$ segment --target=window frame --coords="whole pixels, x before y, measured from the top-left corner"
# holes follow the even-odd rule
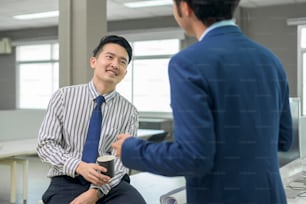
[[[134,95],[135,91],[134,87],[135,79],[134,72],[135,67],[134,65],[135,61],[140,60],[145,60],[164,59],[168,59],[170,60],[171,58],[175,53],[171,54],[166,54],[140,55],[133,55],[133,58],[129,66],[130,66],[128,71],[131,72],[131,100],[130,100],[135,106]],[[139,110],[140,116],[143,117],[164,117],[168,118],[172,117],[172,114],[171,107],[169,112],[161,111],[143,111]],[[178,51],[180,50],[181,44],[180,39],[175,37],[173,38],[165,38],[165,39],[162,37],[154,39],[136,40],[130,41],[130,42],[133,48],[135,42],[142,41],[161,40],[178,40]],[[168,70],[168,66],[164,68]],[[119,92],[120,94],[120,90],[118,90]],[[170,95],[170,91],[169,89],[169,93]],[[170,101],[170,97],[169,95],[169,99]]]
[[[306,54],[306,48],[302,48],[301,41],[302,43],[302,30],[305,29],[306,29],[306,25],[298,25],[297,31],[298,31],[297,47],[298,49],[297,56],[297,60],[298,72],[297,70],[298,78],[298,94],[301,100],[301,105],[300,103],[301,109],[301,114],[302,116],[306,115],[306,108],[304,104],[306,103],[306,75],[305,78],[305,82],[304,79],[304,74],[306,74],[306,67],[302,67],[305,62],[303,62],[303,55]],[[304,93],[305,91],[305,95]]]
[[[139,30],[135,31],[135,30],[130,31],[128,30],[124,31],[120,31],[121,35],[125,37],[132,42],[139,41],[154,40],[179,39],[179,51],[183,45],[181,40],[185,39],[185,34],[181,29],[177,28],[152,28],[154,29]],[[157,112],[155,111],[151,112],[143,111],[139,111],[140,117],[164,117],[168,118],[168,117],[172,118],[172,111],[168,112]],[[20,91],[19,87],[20,79],[19,73],[20,73],[19,67],[20,63],[17,63],[17,57],[16,59],[16,96],[16,104],[17,108],[20,108]],[[15,46],[26,45],[44,44],[49,43],[59,43],[57,39],[53,39],[49,40],[45,40],[21,42],[15,42]],[[166,55],[149,55],[147,56],[133,56],[133,60],[142,59],[151,59],[155,58],[156,59],[160,57],[165,57],[166,59]],[[133,80],[134,76],[132,74],[132,85],[133,87]],[[172,55],[168,55],[167,57],[170,59]],[[133,61],[131,61],[130,65],[133,65]],[[112,34],[111,32],[107,34]],[[132,69],[128,71],[133,71]],[[60,69],[59,72],[60,75]],[[27,62],[30,63],[32,62]],[[60,80],[59,83],[60,85]]]
[[[58,40],[44,40],[42,41],[33,41],[16,43],[14,46],[16,47],[15,65],[16,69],[16,109],[22,109],[20,110],[27,109],[31,109],[44,110],[48,107],[43,108],[39,107],[33,107],[29,108],[25,107],[21,107],[21,93],[20,86],[21,80],[20,75],[21,71],[20,69],[20,65],[31,64],[42,64],[46,63],[46,64],[50,63],[53,67],[57,62],[59,65],[59,55],[55,60],[53,54],[53,49],[57,46],[59,49],[59,44]],[[18,57],[19,53],[18,52],[18,47],[23,46],[24,46],[45,45],[49,43],[51,49],[50,56],[50,60],[19,60]],[[59,80],[58,82],[58,88],[59,86]],[[56,77],[59,79],[59,76]]]

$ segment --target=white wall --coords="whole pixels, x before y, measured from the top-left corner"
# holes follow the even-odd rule
[[[36,138],[38,135],[38,131],[42,122],[45,112],[45,110],[9,110],[7,111],[0,111],[0,141],[3,140],[25,138]]]

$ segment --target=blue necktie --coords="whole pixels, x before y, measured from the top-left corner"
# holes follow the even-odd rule
[[[96,161],[98,154],[98,149],[101,131],[102,117],[101,107],[103,102],[105,102],[105,101],[104,97],[100,95],[95,99],[96,103],[96,106],[93,111],[90,120],[87,136],[85,144],[83,150],[82,161],[89,163],[96,163]]]

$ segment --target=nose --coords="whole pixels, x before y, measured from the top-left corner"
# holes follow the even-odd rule
[[[115,60],[113,60],[111,64],[112,68],[117,69],[119,69],[119,62]]]

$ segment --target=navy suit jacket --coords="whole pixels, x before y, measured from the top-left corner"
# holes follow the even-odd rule
[[[174,126],[174,142],[165,142],[158,144],[151,143],[134,138],[127,139],[122,147],[122,161],[126,167],[168,176],[186,176],[187,201],[191,204],[218,203],[228,203],[232,204],[247,203],[268,204],[275,203],[279,204],[287,202],[280,176],[277,152],[289,150],[293,140],[291,116],[289,102],[289,90],[286,74],[278,58],[267,49],[252,41],[242,34],[239,28],[231,25],[213,29],[200,41],[181,51],[170,60],[169,67],[169,75],[171,91],[171,105],[173,110]]]

